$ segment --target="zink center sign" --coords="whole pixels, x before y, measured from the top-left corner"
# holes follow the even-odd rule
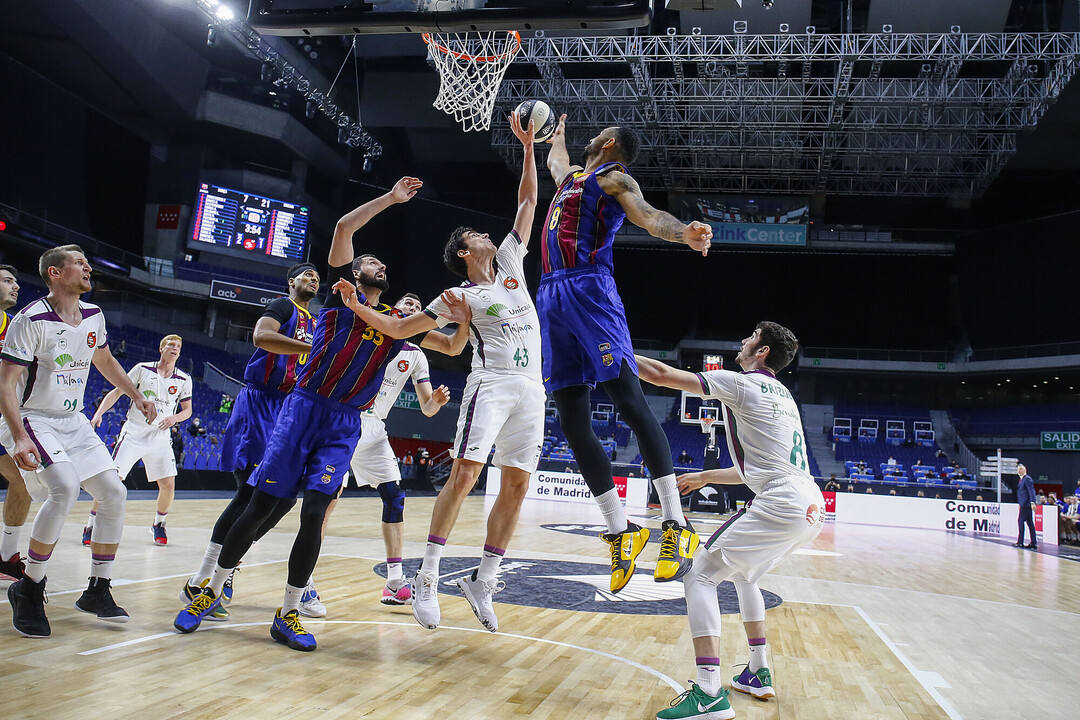
[[[1041,450],[1061,450],[1080,451],[1080,431],[1041,431]]]

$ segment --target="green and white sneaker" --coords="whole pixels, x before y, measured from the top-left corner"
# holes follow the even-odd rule
[[[717,696],[711,696],[706,693],[695,683],[691,682],[691,687],[673,700],[670,707],[657,713],[656,720],[675,720],[689,718],[701,720],[729,720],[735,717],[735,713],[729,703],[727,690],[721,689]]]
[[[767,699],[776,696],[772,684],[771,673],[769,669],[764,667],[755,672],[750,672],[748,663],[740,675],[732,678],[732,688],[738,691],[749,694],[758,699]]]

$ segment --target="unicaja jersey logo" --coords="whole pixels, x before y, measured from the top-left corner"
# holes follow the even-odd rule
[[[507,309],[505,305],[499,303],[495,303],[488,307],[486,311],[486,315],[497,317],[501,317],[502,310]]]
[[[505,288],[509,290],[513,290],[519,288],[519,282],[514,278],[510,277],[505,279],[503,283]]]
[[[408,371],[409,367],[409,362],[403,359],[398,362],[397,367],[400,373],[404,373]]]
[[[54,361],[60,369],[65,366],[69,363],[73,361],[73,357],[69,354],[64,353],[60,355],[54,359]]]
[[[144,390],[142,394],[143,394],[146,399],[156,399],[156,393],[151,390]]]

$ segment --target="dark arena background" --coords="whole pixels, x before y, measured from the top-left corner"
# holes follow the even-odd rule
[[[237,486],[223,442],[265,306],[286,294],[289,267],[310,261],[322,277],[312,314],[328,302],[328,255],[338,219],[412,175],[424,182],[414,199],[379,214],[354,235],[354,248],[385,263],[390,305],[410,291],[425,305],[462,281],[443,265],[443,248],[455,227],[469,226],[499,242],[514,225],[523,152],[507,118],[523,100],[540,99],[563,115],[571,163],[605,127],[629,127],[641,144],[629,171],[650,206],[713,229],[707,257],[625,222],[614,238],[614,271],[635,352],[689,372],[739,369],[735,355],[762,319],[790,327],[800,344],[793,362],[779,373],[801,416],[809,472],[824,494],[824,530],[762,577],[774,697],[764,701],[732,691],[729,705],[738,718],[1044,719],[1074,717],[1080,587],[1080,304],[1077,300],[1080,228],[1080,2],[1076,0],[679,0],[648,2],[420,0],[2,0],[0,12],[0,264],[14,267],[19,290],[9,316],[48,295],[38,260],[52,246],[80,245],[94,273],[84,300],[103,309],[111,351],[125,369],[157,361],[163,336],[183,337],[177,369],[192,377],[191,415],[170,434],[177,470],[166,545],[150,531],[162,518],[157,486],[139,461],[127,477],[126,521],[111,584],[132,622],[106,626],[74,608],[91,552],[79,543],[92,500],[85,491],[66,520],[48,570],[50,638],[28,640],[7,625],[11,604],[0,596],[0,704],[5,718],[230,717],[653,718],[685,689],[696,671],[682,583],[651,580],[664,519],[635,433],[602,389],[593,390],[589,412],[630,518],[653,534],[625,591],[611,592],[606,530],[548,393],[542,447],[494,595],[499,632],[487,633],[454,583],[480,564],[488,514],[506,477],[487,465],[445,544],[439,631],[421,629],[408,609],[379,603],[388,574],[380,492],[348,475],[314,574],[326,616],[304,618],[320,649],[297,654],[267,638],[299,522],[296,510],[256,543],[239,568],[228,622],[205,623],[194,638],[171,632],[183,586]],[[448,482],[474,349],[454,357],[427,351],[432,387],[447,386],[450,402],[430,419],[411,381],[384,422],[404,491],[404,576],[418,571],[437,494]],[[667,436],[677,475],[738,466],[742,450],[717,401],[643,383],[646,403]],[[472,63],[479,70],[506,59],[505,76],[484,78],[494,96],[489,129],[471,130],[436,106],[445,49],[468,55],[489,31],[512,51]],[[709,485],[682,498],[703,546],[754,498],[745,484]],[[538,203],[522,281],[536,297],[545,215],[557,189],[546,166],[550,146],[537,141]],[[722,672],[748,658],[734,586],[720,584]],[[122,399],[95,430],[110,451],[118,444],[129,401]],[[82,413],[91,418],[113,384],[91,368]],[[1030,509],[1036,531],[1028,547],[1015,547],[1018,517]],[[33,502],[17,543],[25,561],[40,502]],[[24,525],[5,509],[5,528]]]

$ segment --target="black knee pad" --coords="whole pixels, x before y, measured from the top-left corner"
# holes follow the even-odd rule
[[[387,523],[399,523],[403,522],[403,511],[405,500],[405,492],[398,482],[387,482],[380,484],[377,488],[383,504],[382,522]]]

